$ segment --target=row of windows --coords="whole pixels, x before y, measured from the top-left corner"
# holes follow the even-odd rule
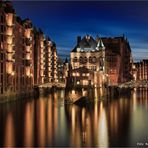
[[[76,56],[73,60],[73,62],[88,63],[86,62],[95,63],[100,59],[102,58],[99,58],[99,59],[94,56],[95,57],[88,57],[90,58],[84,57],[80,57],[79,60]]]

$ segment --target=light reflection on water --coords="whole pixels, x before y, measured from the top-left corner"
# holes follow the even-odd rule
[[[45,97],[41,97],[37,99],[25,100],[20,100],[13,102],[2,104],[0,106],[0,146],[97,146],[101,147],[118,146],[136,146],[137,142],[147,142],[148,138],[147,134],[148,124],[148,90],[133,90],[130,97],[125,95],[118,98],[109,98],[107,101],[106,97],[100,96],[102,95],[102,91],[95,89],[90,91],[93,93],[89,96],[94,97],[94,102],[86,107],[81,107],[74,105],[64,104],[65,94],[66,94],[64,90],[58,90],[51,93]],[[82,94],[88,96],[87,90],[83,90],[86,91]]]

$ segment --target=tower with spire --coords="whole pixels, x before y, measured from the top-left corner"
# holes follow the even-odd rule
[[[96,49],[100,52],[100,56],[99,65],[100,69],[99,70],[104,72],[105,74],[105,47],[101,38],[102,37],[97,36],[96,42],[97,41],[98,41]]]

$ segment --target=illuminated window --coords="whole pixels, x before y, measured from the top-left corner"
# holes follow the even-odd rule
[[[80,81],[77,81],[77,84],[80,84]]]
[[[80,76],[80,75],[77,71],[76,76]]]
[[[92,62],[95,63],[96,63],[96,59],[95,55],[92,59]]]
[[[82,76],[85,76],[85,73],[83,73]]]

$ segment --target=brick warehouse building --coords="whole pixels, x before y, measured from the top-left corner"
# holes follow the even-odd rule
[[[57,56],[56,47],[55,43],[50,40],[47,42],[44,33],[40,29],[36,29],[33,25],[30,19],[23,20],[17,16],[11,2],[2,2],[1,0],[0,5],[0,96],[7,96],[15,94],[20,94],[30,92],[33,90],[34,85],[42,84],[46,82],[56,81],[57,75]],[[47,49],[48,43],[49,41],[51,45],[50,46],[51,50]],[[51,79],[46,79],[47,74]],[[48,50],[48,57],[46,57],[47,50]],[[48,67],[44,64],[47,63]],[[50,72],[54,69],[53,73]]]
[[[145,59],[139,62],[135,63],[134,64],[134,73],[133,71],[134,80],[148,80],[148,60]]]
[[[96,86],[102,86],[102,84],[106,83],[110,85],[116,85],[120,83],[126,82],[132,79],[132,72],[131,70],[132,66],[131,49],[127,40],[124,36],[111,38],[101,38],[97,37],[94,40],[92,36],[87,35],[81,39],[81,37],[77,37],[77,44],[70,54],[70,61],[72,68],[71,75],[72,77],[72,81],[77,85],[88,85],[88,84]],[[87,72],[86,67],[87,68],[89,72],[88,73],[84,78],[83,75],[83,67],[85,72],[86,70]],[[81,71],[81,74],[78,72]],[[81,82],[79,81],[81,78]]]

